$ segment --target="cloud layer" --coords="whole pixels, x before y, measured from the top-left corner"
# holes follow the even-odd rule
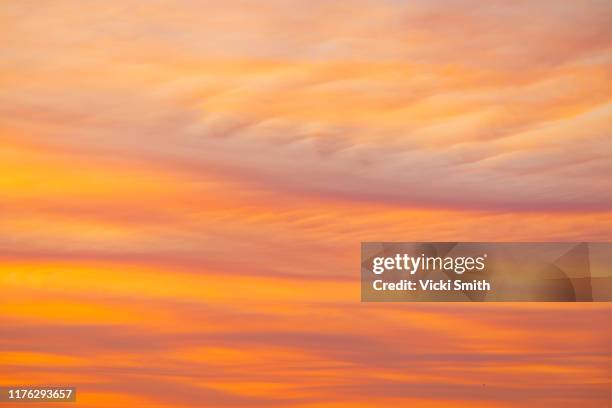
[[[380,240],[603,241],[612,239],[611,41],[610,2],[394,1],[127,1],[123,2],[24,1],[1,4],[0,113],[0,310],[0,374],[2,384],[64,382],[80,387],[79,406],[211,406],[372,407],[376,406],[601,407],[610,397],[610,307],[603,305],[463,305],[359,305],[357,271],[359,242]]]

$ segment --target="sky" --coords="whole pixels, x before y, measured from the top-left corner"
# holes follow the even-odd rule
[[[20,1],[0,3],[0,376],[0,385],[65,383],[77,386],[78,407],[418,407],[602,407],[612,399],[612,308],[609,304],[360,304],[359,251],[361,241],[612,241],[612,30],[610,1],[297,1]]]

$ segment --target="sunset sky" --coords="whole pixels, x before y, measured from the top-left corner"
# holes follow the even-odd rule
[[[372,0],[186,1],[17,1],[0,3],[0,385],[64,384],[77,386],[78,402],[67,407],[336,407],[586,407],[602,408],[612,400],[612,304],[574,304],[372,304],[359,302],[360,241],[612,241],[612,2]]]

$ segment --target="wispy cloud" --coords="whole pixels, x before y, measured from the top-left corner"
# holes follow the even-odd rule
[[[0,71],[0,316],[1,383],[75,382],[80,388],[80,407],[129,406],[293,406],[519,406],[600,407],[609,398],[610,309],[607,305],[425,306],[359,304],[357,274],[359,241],[453,240],[611,240],[612,234],[611,54],[610,2],[394,1],[147,1],[122,2],[20,1],[0,5],[2,45]]]

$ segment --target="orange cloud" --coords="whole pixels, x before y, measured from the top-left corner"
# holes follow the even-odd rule
[[[602,407],[610,400],[610,307],[605,304],[428,305],[359,303],[358,276],[359,241],[477,240],[490,241],[604,241],[612,239],[611,151],[609,4],[592,0],[579,3],[475,1],[276,1],[254,4],[245,1],[103,2],[87,5],[65,0],[50,2],[4,2],[1,7],[3,42],[0,72],[0,385],[64,383],[79,387],[77,406],[190,407],[367,407],[390,406],[439,407]]]

